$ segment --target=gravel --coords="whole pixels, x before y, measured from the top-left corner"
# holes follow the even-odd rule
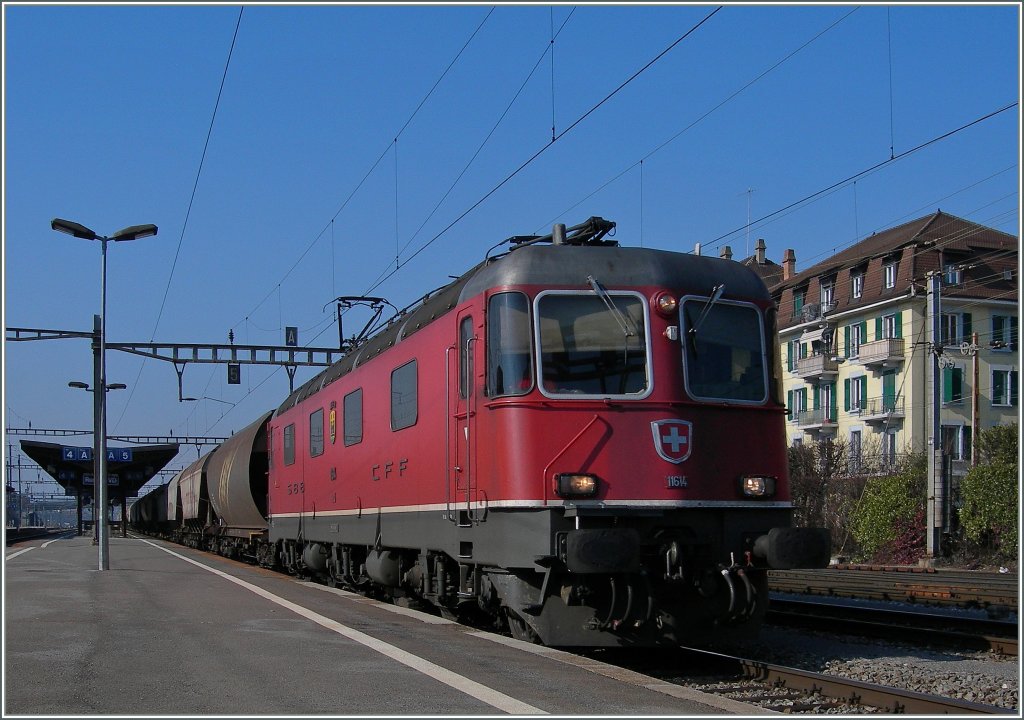
[[[742,656],[810,671],[930,694],[934,694],[1017,710],[1019,707],[1020,670],[1018,658],[986,652],[958,652],[930,649],[882,641],[787,628],[766,627],[761,630],[759,641],[742,649]],[[867,709],[842,706],[829,712],[863,712]]]

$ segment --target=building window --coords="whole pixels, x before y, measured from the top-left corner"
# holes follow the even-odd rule
[[[867,393],[867,379],[865,375],[849,378],[844,381],[845,389],[846,390],[844,404],[846,410],[851,413],[859,413],[865,409]]]
[[[394,370],[391,376],[391,430],[396,431],[415,425],[417,419],[417,398],[418,394],[417,375],[417,360],[413,360]]]
[[[901,334],[898,327],[897,318],[896,314],[883,316],[883,333],[882,338],[886,339],[899,337]]]
[[[344,416],[343,421],[344,445],[349,446],[362,442],[363,436],[362,389],[360,388],[344,396],[343,407]]]
[[[958,346],[963,342],[970,341],[972,333],[972,317],[970,313],[943,313],[940,323],[940,339],[943,346]]]
[[[959,461],[968,460],[971,456],[971,428],[963,425],[941,425],[942,453],[949,456],[952,460]]]
[[[802,413],[807,410],[807,391],[805,387],[795,390],[791,390],[787,392],[787,407],[789,410],[789,419],[794,422],[798,422]]]
[[[820,289],[822,308],[823,313],[829,311],[833,305],[835,285],[834,280],[830,280],[821,282]]]
[[[324,450],[324,416],[323,409],[321,408],[310,414],[310,434],[309,449],[310,457],[315,457],[323,454]]]
[[[851,274],[852,298],[857,299],[862,297],[863,292],[864,276],[864,272],[859,272]]]
[[[1018,334],[1017,325],[1017,318],[1012,316],[1008,316],[992,315],[991,322],[992,327],[990,345],[994,351],[1016,351]]]
[[[895,288],[897,276],[897,268],[898,266],[896,262],[885,263],[883,267],[884,273],[884,289],[890,289]]]
[[[944,268],[943,277],[943,284],[949,286],[961,285],[962,281],[962,270],[960,266],[956,264],[946,264]]]
[[[849,439],[849,471],[852,473],[859,473],[862,469],[862,433],[861,429],[851,429]]]
[[[896,432],[892,431],[887,433],[883,434],[881,441],[881,458],[884,470],[894,469],[896,462]]]
[[[285,466],[293,465],[295,461],[295,424],[290,424],[283,429],[283,458]]]
[[[866,333],[867,323],[865,321],[844,327],[844,334],[845,356],[848,358],[855,358],[859,356],[859,348],[866,340]]]
[[[794,290],[793,299],[794,297],[794,315],[798,315],[802,313],[806,298],[806,289],[801,289],[799,290]]]
[[[1018,371],[1010,369],[992,369],[992,386],[991,400],[993,406],[1005,406],[1009,407],[1018,405]]]
[[[960,403],[963,398],[963,369],[958,366],[942,368],[942,401],[945,403]]]

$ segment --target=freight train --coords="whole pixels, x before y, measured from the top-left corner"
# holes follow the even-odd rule
[[[775,307],[760,277],[738,262],[675,252],[620,246],[608,237],[615,223],[593,218],[570,229],[557,224],[550,235],[510,237],[508,248],[396,316],[264,415],[131,506],[132,526],[196,547],[406,604],[432,608],[447,617],[506,629],[516,638],[562,647],[653,646],[751,638],[767,608],[767,569],[825,567],[831,544],[825,529],[792,527]]]

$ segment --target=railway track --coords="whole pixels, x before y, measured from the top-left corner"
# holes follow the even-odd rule
[[[819,570],[769,571],[769,588],[773,592],[840,598],[857,598],[924,605],[986,609],[995,617],[1007,614],[1018,607],[1018,575],[1009,573],[1002,574],[957,570],[867,566],[836,566]]]
[[[1018,656],[1018,622],[907,610],[820,602],[813,599],[795,599],[772,596],[766,620],[769,624],[793,626],[853,635],[936,645],[968,651],[992,651],[1003,655]]]
[[[895,688],[707,651],[686,649],[702,663],[714,664],[737,677],[740,681],[716,681],[703,685],[687,684],[704,692],[712,692],[780,711],[812,713],[830,709],[854,708],[888,714],[998,714],[1017,715],[1016,710]]]

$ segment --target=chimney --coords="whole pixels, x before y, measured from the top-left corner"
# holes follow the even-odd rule
[[[787,249],[784,253],[782,264],[783,270],[783,280],[788,280],[796,274],[795,267],[796,261],[794,249]]]
[[[731,246],[723,246],[720,251],[720,258],[728,260],[732,260],[733,255],[732,251]]]
[[[756,263],[763,266],[766,262],[766,245],[763,238],[758,238],[756,245]]]

